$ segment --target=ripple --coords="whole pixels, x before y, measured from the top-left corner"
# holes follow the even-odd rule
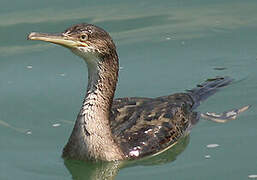
[[[248,175],[248,178],[253,179],[257,179],[257,174],[251,174],[253,175]]]

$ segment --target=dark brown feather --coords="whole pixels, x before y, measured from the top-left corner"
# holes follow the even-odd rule
[[[119,98],[114,100],[113,103],[110,119],[111,128],[115,140],[120,146],[127,158],[139,158],[147,155],[151,155],[163,150],[177,142],[177,140],[185,135],[187,135],[192,123],[196,121],[197,117],[191,110],[193,105],[193,101],[189,94],[183,93],[155,98]]]

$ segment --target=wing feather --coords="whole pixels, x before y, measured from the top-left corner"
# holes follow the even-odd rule
[[[110,117],[111,121],[110,122],[115,141],[119,144],[126,156],[130,158],[137,158],[148,155],[154,154],[168,147],[177,142],[177,140],[187,134],[194,119],[196,119],[195,113],[191,112],[193,101],[189,94],[184,93],[177,94],[155,98],[119,98],[114,100]]]

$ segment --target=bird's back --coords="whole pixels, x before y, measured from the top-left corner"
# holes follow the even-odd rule
[[[197,113],[193,111],[201,102],[218,91],[218,89],[231,83],[232,79],[227,77],[217,77],[219,78],[209,79],[186,93],[179,93],[167,96],[164,96],[156,98],[119,98],[114,100],[111,111],[110,120],[111,128],[114,140],[119,145],[126,157],[130,159],[143,157],[149,155],[153,155],[161,152],[176,144],[179,138],[183,137],[188,134],[193,124],[196,124],[199,118]]]
[[[115,141],[119,144],[123,152],[127,158],[138,158],[158,153],[170,147],[177,142],[178,139],[188,134],[188,132],[191,126],[197,119],[196,114],[192,112],[193,100],[189,94],[183,93],[176,94],[155,98],[123,98],[115,99],[113,103],[111,115],[111,127]]]

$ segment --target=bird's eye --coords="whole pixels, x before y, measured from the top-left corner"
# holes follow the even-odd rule
[[[82,34],[80,37],[81,42],[82,41],[86,41],[88,39],[88,35],[86,34]]]

